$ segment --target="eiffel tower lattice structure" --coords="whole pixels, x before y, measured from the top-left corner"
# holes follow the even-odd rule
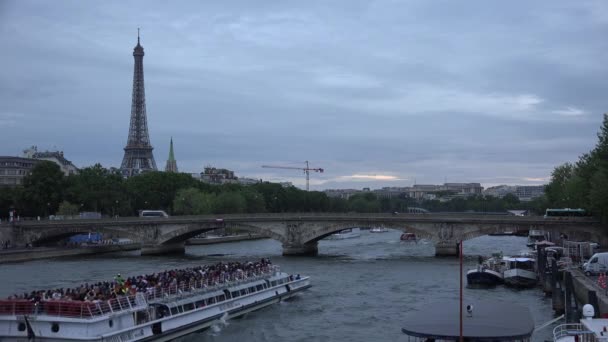
[[[138,30],[138,41],[133,53],[134,59],[134,69],[132,99],[131,115],[128,139],[123,159],[121,165],[121,172],[123,176],[128,177],[149,171],[156,171],[157,168],[153,154],[148,131],[146,110],[145,97],[143,64],[144,50],[140,44],[139,29]]]

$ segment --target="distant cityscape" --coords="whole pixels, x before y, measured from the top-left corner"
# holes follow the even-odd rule
[[[525,185],[503,185],[495,186],[485,189],[478,183],[445,183],[441,185],[418,184],[408,187],[384,187],[380,189],[331,189],[323,191],[329,196],[346,199],[356,194],[365,193],[372,193],[379,198],[396,198],[404,196],[418,200],[433,200],[448,201],[455,198],[479,195],[488,195],[501,198],[509,194],[516,196],[520,201],[529,201],[544,194],[544,185],[533,186]],[[147,126],[143,65],[144,50],[141,45],[138,31],[137,44],[133,50],[134,64],[133,84],[131,114],[128,137],[120,169],[112,168],[127,178],[143,173],[157,170]],[[38,151],[37,145],[24,150],[22,156],[0,156],[0,186],[14,187],[23,184],[24,177],[30,173],[37,163],[44,160],[54,162],[66,176],[78,173],[78,168],[64,156],[63,151]],[[234,171],[223,168],[218,168],[206,165],[201,173],[191,173],[192,177],[206,183],[219,185],[232,183],[233,184],[250,185],[263,182],[262,179],[242,177],[237,177]],[[173,141],[171,137],[169,154],[165,168],[165,172],[178,172],[178,167],[174,151]],[[294,185],[290,182],[278,182],[285,187],[290,187]]]

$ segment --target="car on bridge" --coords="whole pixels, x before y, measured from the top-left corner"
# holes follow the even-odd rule
[[[168,218],[169,216],[165,211],[161,210],[141,210],[139,216],[141,217],[160,218]]]

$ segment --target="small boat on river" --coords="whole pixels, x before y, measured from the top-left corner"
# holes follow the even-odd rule
[[[505,263],[505,268],[503,274],[505,284],[514,287],[529,288],[537,285],[537,276],[535,266],[535,259],[524,257],[505,257],[503,259]]]
[[[534,320],[528,308],[507,302],[479,300],[466,303],[466,309],[463,313],[463,341],[529,341],[534,330]],[[430,341],[458,341],[460,336],[459,314],[460,310],[459,303],[455,300],[454,302],[430,304],[420,310],[413,310],[405,317],[402,332],[408,336],[407,341],[421,342]]]
[[[541,230],[530,230],[528,235],[528,239],[527,244],[526,242],[527,247],[533,248],[537,242],[539,242],[547,239],[545,231]]]
[[[334,240],[346,239],[351,238],[356,238],[360,237],[360,228],[349,228],[340,231],[329,236],[327,239]]]
[[[390,231],[385,227],[374,227],[370,229],[371,234],[372,233],[382,233]]]
[[[0,341],[12,342],[23,341],[91,341],[95,342],[110,341],[166,341],[207,328],[216,323],[248,313],[289,298],[311,286],[309,277],[288,274],[280,271],[278,265],[245,263],[241,265],[219,263],[212,268],[200,268],[164,271],[162,280],[159,274],[128,278],[124,281],[114,281],[107,288],[111,289],[112,294],[97,292],[99,285],[78,287],[86,291],[78,293],[82,299],[86,292],[86,300],[66,298],[55,298],[56,289],[52,298],[47,298],[45,291],[36,292],[35,300],[15,298],[0,301]],[[150,278],[160,279],[154,286],[148,282],[142,286],[142,281]],[[117,287],[120,295],[114,292]],[[41,292],[45,298],[39,298]]]
[[[503,283],[504,281],[503,273],[504,263],[501,258],[492,257],[484,261],[474,269],[467,271],[467,283],[469,287],[492,287]]]

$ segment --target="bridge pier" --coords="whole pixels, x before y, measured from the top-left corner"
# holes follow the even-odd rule
[[[315,241],[310,243],[302,244],[283,244],[283,256],[314,256],[318,255],[318,242]]]
[[[435,244],[435,256],[444,257],[458,257],[459,255],[459,242],[455,241],[440,241]]]
[[[179,243],[165,244],[143,244],[141,250],[141,255],[154,255],[177,254],[185,254],[185,245],[184,241]]]

